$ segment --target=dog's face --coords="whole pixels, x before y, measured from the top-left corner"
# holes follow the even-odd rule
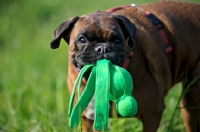
[[[94,64],[98,60],[102,59],[106,59],[110,60],[113,64],[121,66],[126,56],[126,52],[127,46],[133,47],[134,43],[133,38],[136,32],[135,26],[126,18],[122,16],[103,13],[99,13],[95,14],[91,14],[80,17],[76,17],[69,19],[61,24],[55,31],[54,34],[55,39],[51,43],[51,48],[55,49],[59,47],[61,37],[69,44],[69,53],[70,57],[73,64],[78,71],[87,64]]]

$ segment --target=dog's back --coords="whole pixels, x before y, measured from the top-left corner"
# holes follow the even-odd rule
[[[193,66],[200,58],[200,23],[200,4],[192,3],[180,2],[165,1],[161,2],[155,2],[155,3],[139,5],[137,9],[133,8],[129,8],[117,11],[114,13],[123,15],[130,19],[133,23],[139,27],[143,28],[143,23],[139,23],[144,20],[145,16],[144,14],[144,18],[141,18],[141,14],[137,12],[139,11],[137,10],[143,10],[144,12],[148,12],[153,13],[156,17],[162,21],[163,25],[163,31],[164,29],[166,35],[169,40],[169,42],[173,49],[172,56],[173,56],[172,63],[172,85],[177,84],[175,83],[179,82],[185,78],[185,72],[189,68]],[[145,20],[148,21],[150,20]]]
[[[173,57],[172,74],[173,80],[172,84],[174,84],[184,79],[185,79],[186,71],[194,66],[200,58],[200,12],[200,4],[191,3],[173,2],[160,2],[152,4],[144,5],[140,7],[154,14],[164,23],[164,29],[166,34],[169,39],[169,42],[173,48]]]

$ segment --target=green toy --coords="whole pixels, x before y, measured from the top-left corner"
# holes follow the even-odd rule
[[[95,112],[94,121],[94,129],[97,130],[106,130],[108,123],[109,104],[109,100],[110,100],[116,103],[116,108],[119,114],[124,117],[130,117],[134,116],[137,112],[137,104],[136,100],[132,97],[133,84],[131,76],[128,71],[125,70],[125,69],[118,66],[112,64],[109,60],[103,59],[104,60],[99,60],[96,65],[92,64],[84,66],[79,73],[79,74],[75,82],[70,100],[69,107],[68,115],[70,119],[69,122],[70,127],[78,127],[82,113],[94,95],[95,99],[95,104],[94,108]],[[82,83],[82,78],[84,74],[85,73],[89,71],[91,71],[91,72],[84,90],[81,95],[80,91]],[[72,110],[76,89],[77,87],[78,91],[78,100],[73,109],[74,110]]]

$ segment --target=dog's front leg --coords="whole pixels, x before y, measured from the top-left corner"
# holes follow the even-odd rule
[[[145,115],[142,121],[143,123],[143,132],[156,132],[160,124],[161,116],[162,118],[162,113],[155,113],[151,115]]]
[[[94,96],[91,101],[89,103],[86,110],[84,112],[82,116],[82,132],[98,132],[100,131],[94,130],[93,126],[94,122]]]
[[[138,106],[138,112],[136,116],[142,123],[143,125],[143,132],[156,132],[160,124],[160,121],[165,108],[164,99],[164,97],[162,93],[161,95],[161,91],[154,89],[156,88],[150,88],[152,89],[147,92],[142,92],[145,90],[140,91],[140,90],[144,87],[140,87],[141,89],[138,89],[139,91],[137,91],[137,95],[133,97],[137,97],[136,99],[139,105]],[[149,87],[148,89],[150,89]],[[135,90],[136,92],[136,89]]]
[[[93,124],[94,120],[88,119],[83,115],[82,118],[82,126],[80,127],[83,127],[78,129],[82,129],[82,132],[97,132],[99,131],[95,131],[93,128]]]

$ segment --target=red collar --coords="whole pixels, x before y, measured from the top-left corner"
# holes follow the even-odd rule
[[[150,20],[157,30],[161,38],[165,49],[164,51],[168,59],[168,62],[171,67],[171,56],[172,48],[168,41],[167,37],[163,29],[163,25],[162,23],[156,16],[149,12],[145,11],[144,10],[144,15]],[[119,10],[126,8],[135,7],[137,8],[137,6],[133,4],[129,5],[126,5],[121,7],[117,7],[111,8],[105,11],[109,13]],[[130,59],[133,57],[134,53],[132,50],[129,55],[125,60],[123,65],[122,66],[123,68],[127,68],[130,62]]]
[[[149,12],[144,11],[146,12],[145,13],[146,17],[150,20],[157,30],[162,40],[163,45],[164,47],[164,51],[168,59],[168,62],[171,67],[171,53],[173,49],[172,49],[171,45],[170,45],[167,37],[163,29],[163,24],[156,16]]]

